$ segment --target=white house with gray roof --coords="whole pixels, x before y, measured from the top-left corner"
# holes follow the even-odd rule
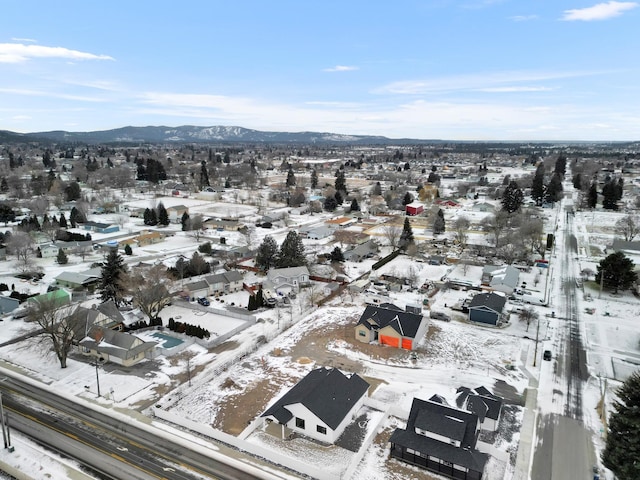
[[[310,284],[310,274],[308,268],[305,266],[297,266],[299,267],[278,268],[270,269],[267,274],[267,279],[272,289],[279,293],[283,294],[292,291],[297,292],[302,287]]]
[[[491,290],[502,292],[510,296],[518,286],[519,278],[520,273],[518,269],[510,265],[502,266],[487,265],[483,268],[482,277],[482,285],[489,286]]]

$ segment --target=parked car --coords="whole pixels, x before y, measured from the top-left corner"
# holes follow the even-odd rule
[[[543,354],[543,359],[547,361],[550,361],[552,358],[552,352],[549,350],[545,350]]]
[[[203,306],[209,306],[210,304],[209,300],[203,297],[199,297],[197,300],[198,303]]]
[[[435,311],[431,311],[430,314],[430,318],[433,319],[448,322],[450,321],[450,317],[446,314],[442,312]]]

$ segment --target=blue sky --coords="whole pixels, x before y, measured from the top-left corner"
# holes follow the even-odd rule
[[[230,125],[269,131],[313,131],[427,139],[488,140],[640,140],[640,3],[632,1],[562,0],[341,0],[127,1],[3,0],[0,18],[0,129],[24,132],[52,130],[91,131],[131,125]]]

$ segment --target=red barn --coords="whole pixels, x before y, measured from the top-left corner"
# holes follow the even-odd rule
[[[406,207],[405,211],[407,215],[413,216],[421,214],[424,210],[424,206],[423,205],[419,203],[413,202],[414,203],[407,204]]]

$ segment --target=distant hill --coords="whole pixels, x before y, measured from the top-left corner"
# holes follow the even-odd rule
[[[209,127],[189,126],[170,127],[162,126],[133,127],[129,126],[112,130],[85,132],[52,131],[23,134],[12,134],[12,132],[0,132],[0,142],[3,138],[2,133],[7,133],[7,141],[49,140],[55,142],[106,143],[197,143],[230,142],[255,143],[326,144],[406,144],[425,143],[425,140],[405,139],[391,139],[382,136],[348,135],[329,133],[307,132],[267,132],[231,126],[213,126]],[[12,139],[11,135],[15,135],[16,139]]]

